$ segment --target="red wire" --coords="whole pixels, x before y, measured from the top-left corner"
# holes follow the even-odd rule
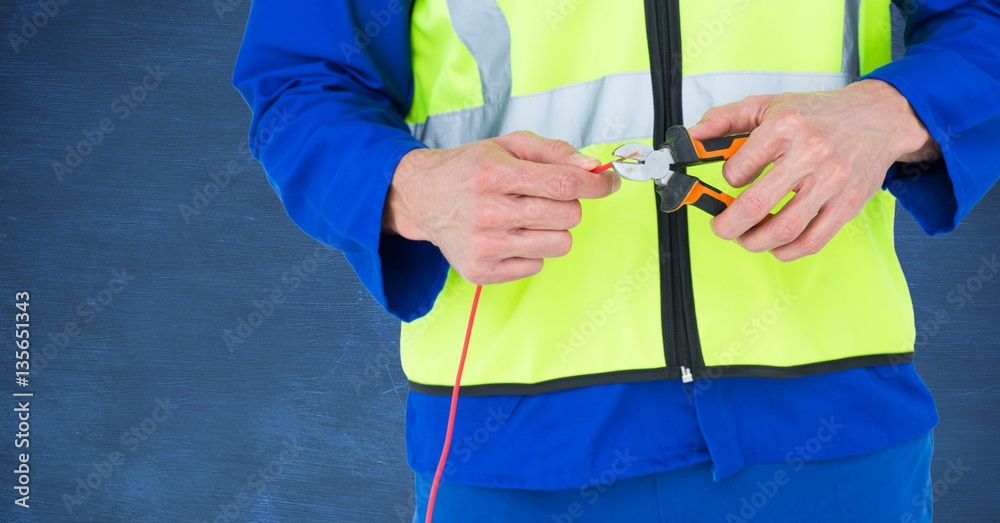
[[[452,394],[445,438],[442,451],[432,484],[426,512],[425,523],[432,523],[433,514],[437,492],[450,449],[453,433],[458,401],[461,379],[465,363],[475,317],[483,285],[477,285],[472,304],[465,337]],[[608,162],[592,170],[591,172],[598,173],[608,170],[612,167],[612,163]]]
[[[612,162],[608,162],[608,163],[602,165],[592,170],[591,172],[596,173],[600,173],[609,169],[612,168]]]
[[[477,285],[470,313],[465,337],[452,394],[448,421],[444,444],[432,484],[427,507],[425,522],[431,523],[437,492],[450,449],[452,438],[457,408],[461,379],[465,363],[474,321],[483,285]]]

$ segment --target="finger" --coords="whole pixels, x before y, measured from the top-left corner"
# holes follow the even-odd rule
[[[820,252],[836,234],[857,212],[852,213],[848,208],[838,207],[827,205],[820,209],[819,213],[809,224],[797,239],[787,244],[772,250],[772,254],[781,261],[791,261]]]
[[[692,138],[699,140],[705,140],[724,136],[732,134],[752,131],[760,125],[775,96],[773,95],[761,95],[759,96],[750,96],[740,101],[718,106],[708,110],[697,124],[689,128],[689,132]]]
[[[564,256],[568,253],[572,245],[572,235],[567,231],[521,229],[500,234],[481,234],[473,237],[466,252],[470,260],[469,265],[476,267],[481,270],[508,258],[551,258]],[[474,273],[462,276],[476,276]],[[478,272],[473,268],[470,272]]]
[[[503,232],[521,229],[548,230],[566,230],[578,225],[582,217],[582,209],[579,200],[559,201],[535,196],[511,196],[507,195],[488,205],[480,205],[467,218],[477,231],[494,232]]]
[[[499,262],[494,266],[492,274],[490,276],[490,281],[477,282],[483,284],[504,283],[521,279],[534,275],[540,272],[543,267],[544,260],[540,259],[518,258],[509,258]]]
[[[710,224],[716,235],[723,239],[730,240],[740,237],[767,216],[774,207],[798,185],[801,177],[793,167],[797,166],[784,164],[776,167],[742,193],[720,214],[711,220]]]
[[[620,178],[612,171],[594,173],[573,167],[558,165],[547,165],[515,160],[513,164],[506,166],[507,173],[502,173],[501,186],[505,194],[541,197],[561,201],[603,198],[618,190],[621,184]]]
[[[738,239],[739,244],[751,252],[762,252],[772,250],[792,242],[798,238],[815,217],[826,200],[816,191],[806,189],[801,190],[766,223],[752,227]]]
[[[580,223],[582,216],[582,206],[578,200],[564,201],[558,201],[539,197],[525,196],[514,199],[511,211],[515,218],[510,228],[542,230],[567,230],[574,227]]]
[[[573,166],[586,170],[594,169],[601,164],[597,158],[579,153],[575,147],[563,140],[545,138],[529,131],[518,131],[496,138],[495,141],[511,154],[517,158],[538,163],[566,165]]]
[[[757,179],[767,166],[776,161],[787,149],[790,144],[772,131],[772,126],[765,124],[760,127],[748,137],[746,141],[722,167],[722,175],[732,187],[743,187]]]
[[[509,257],[534,258],[553,258],[565,256],[570,251],[572,244],[572,236],[568,231],[562,230],[558,231],[523,229],[508,234],[507,240],[509,244],[505,250]]]
[[[456,271],[467,281],[474,284],[483,285],[504,283],[524,278],[539,273],[543,265],[543,259],[515,258],[501,260],[491,264],[472,269],[464,269],[456,267]]]

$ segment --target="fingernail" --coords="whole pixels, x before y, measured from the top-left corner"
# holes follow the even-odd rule
[[[622,185],[622,181],[620,177],[616,174],[613,178],[612,190],[611,191],[612,194],[618,191]]]
[[[574,160],[583,168],[592,168],[596,167],[601,164],[599,160],[595,157],[581,153],[577,151],[573,153],[572,158]]]

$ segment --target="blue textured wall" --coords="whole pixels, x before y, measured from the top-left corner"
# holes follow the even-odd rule
[[[37,1],[4,1],[0,13],[0,173],[0,336],[4,347],[0,365],[0,494],[0,521],[408,521],[413,498],[402,435],[406,386],[398,363],[396,326],[363,291],[340,255],[320,249],[287,219],[257,164],[244,151],[249,112],[228,81],[250,2],[241,0],[156,2],[62,2],[58,13],[42,16]],[[937,396],[943,421],[936,434],[935,480],[940,480],[939,521],[987,521],[1000,512],[1000,445],[996,431],[1000,426],[1000,327],[1000,276],[980,285],[975,279],[984,259],[1000,255],[1000,237],[995,228],[1000,199],[994,191],[955,235],[926,239],[905,214],[898,216],[899,246],[927,343],[921,343],[918,367]],[[30,390],[31,510],[14,507],[15,421],[13,333],[14,292],[30,291],[32,358]],[[948,293],[967,283],[978,289],[959,312]],[[972,467],[953,484],[944,483],[948,461]],[[68,157],[67,146],[80,149],[79,165]],[[95,142],[104,122],[98,144],[79,146],[88,133]],[[149,69],[161,71],[161,79],[147,78]],[[223,188],[206,187],[215,176]]]

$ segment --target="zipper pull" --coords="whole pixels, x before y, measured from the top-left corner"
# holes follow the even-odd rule
[[[693,382],[693,375],[691,369],[687,368],[688,367],[681,366],[681,375],[683,383],[689,383]]]

